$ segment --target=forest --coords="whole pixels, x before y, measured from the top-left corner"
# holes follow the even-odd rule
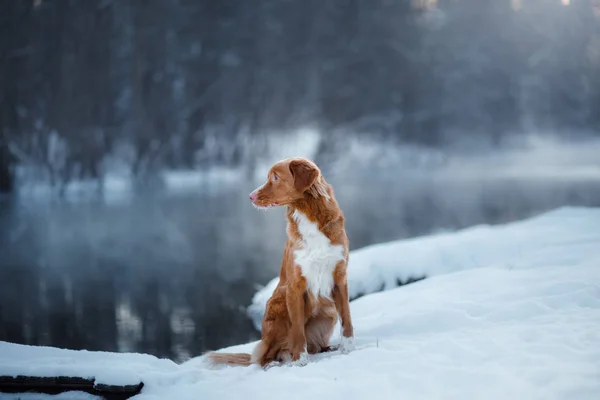
[[[470,149],[502,146],[521,134],[533,132],[564,137],[600,134],[600,0],[304,0],[260,0],[246,1],[224,0],[13,0],[0,4],[0,191],[11,192],[23,181],[41,180],[59,187],[80,178],[102,182],[107,173],[125,173],[142,183],[164,169],[201,169],[216,165],[252,167],[273,137],[308,125],[323,131],[319,155],[339,151],[340,137],[361,136],[393,145],[414,144],[425,147]]]

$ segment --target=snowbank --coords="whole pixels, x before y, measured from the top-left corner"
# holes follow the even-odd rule
[[[369,268],[383,280],[398,273],[385,274],[382,265],[411,265],[406,275],[425,272],[432,278],[406,286],[361,297],[351,303],[357,349],[347,356],[335,352],[313,356],[305,367],[280,367],[264,371],[256,366],[208,369],[201,356],[180,365],[146,355],[78,352],[0,343],[0,374],[76,372],[114,384],[134,383],[139,378],[146,384],[136,400],[173,399],[305,399],[316,396],[331,399],[463,399],[467,398],[504,399],[599,399],[600,389],[600,209],[580,209],[566,208],[520,223],[494,228],[479,227],[457,233],[401,242],[363,250],[363,268]],[[251,351],[254,342],[222,350],[229,351]],[[363,290],[378,285],[370,280],[364,283]],[[392,246],[409,254],[392,252]],[[366,252],[372,252],[373,259],[369,261]],[[333,343],[340,337],[335,333]]]
[[[350,296],[354,299],[365,294],[388,290],[416,279],[476,268],[499,265],[515,268],[545,266],[550,259],[560,263],[569,260],[596,243],[589,243],[590,237],[596,240],[600,239],[600,210],[580,208],[563,208],[526,220],[498,226],[478,226],[453,233],[448,233],[375,245],[352,251],[350,255],[348,274]],[[277,285],[279,277],[272,280],[262,289],[256,293],[246,312],[252,319],[256,328],[260,330],[266,303]],[[564,252],[567,245],[574,246],[568,252]]]
[[[65,350],[51,347],[38,347],[14,344],[0,341],[0,375],[15,377],[19,375],[35,377],[54,377],[58,376],[79,377],[96,380],[96,384],[117,385],[136,385],[143,381],[156,379],[158,374],[164,376],[174,372],[178,372],[178,365],[170,360],[157,358],[149,355],[130,353],[117,353]]]

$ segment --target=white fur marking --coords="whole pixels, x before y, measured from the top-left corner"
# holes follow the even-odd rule
[[[294,252],[296,264],[302,269],[302,275],[306,278],[307,284],[307,289],[316,297],[320,296],[331,299],[331,292],[334,284],[333,275],[334,269],[338,262],[344,258],[344,249],[342,245],[332,245],[330,240],[319,230],[317,224],[312,222],[302,212],[294,211],[293,216],[297,223],[299,232],[302,237],[301,247]]]
[[[354,350],[355,350],[354,338],[352,337],[346,337],[342,336],[339,348],[340,352],[344,354],[347,354]]]
[[[307,365],[309,360],[308,353],[305,346],[304,350],[299,356],[298,360],[289,362],[290,363],[285,363],[289,366],[297,366],[301,367]]]
[[[282,365],[282,363],[278,361],[272,361],[264,366],[263,369],[266,371],[274,367],[278,367],[278,366]]]
[[[255,208],[262,211],[268,210],[275,207],[275,205],[261,206],[255,205],[257,204],[252,203],[252,204],[254,207]]]

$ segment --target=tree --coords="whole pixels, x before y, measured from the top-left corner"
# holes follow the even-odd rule
[[[14,187],[14,177],[12,170],[15,161],[10,153],[9,137],[19,132],[20,124],[19,114],[25,113],[21,103],[22,97],[20,90],[22,84],[19,80],[19,71],[25,68],[27,60],[32,51],[28,41],[28,37],[31,19],[32,7],[31,2],[7,2],[2,7],[0,14],[0,192],[11,192]]]
[[[11,162],[9,152],[6,145],[4,140],[0,138],[0,193],[9,193],[13,191],[14,185],[14,180],[13,175],[11,169]]]

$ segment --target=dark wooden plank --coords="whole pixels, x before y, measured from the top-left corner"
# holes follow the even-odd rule
[[[22,393],[29,392],[49,394],[57,394],[72,391],[80,391],[101,397],[107,400],[124,400],[139,394],[143,387],[143,383],[121,386],[112,385],[96,384],[94,379],[88,379],[77,377],[56,377],[0,376],[0,392],[9,393]]]

